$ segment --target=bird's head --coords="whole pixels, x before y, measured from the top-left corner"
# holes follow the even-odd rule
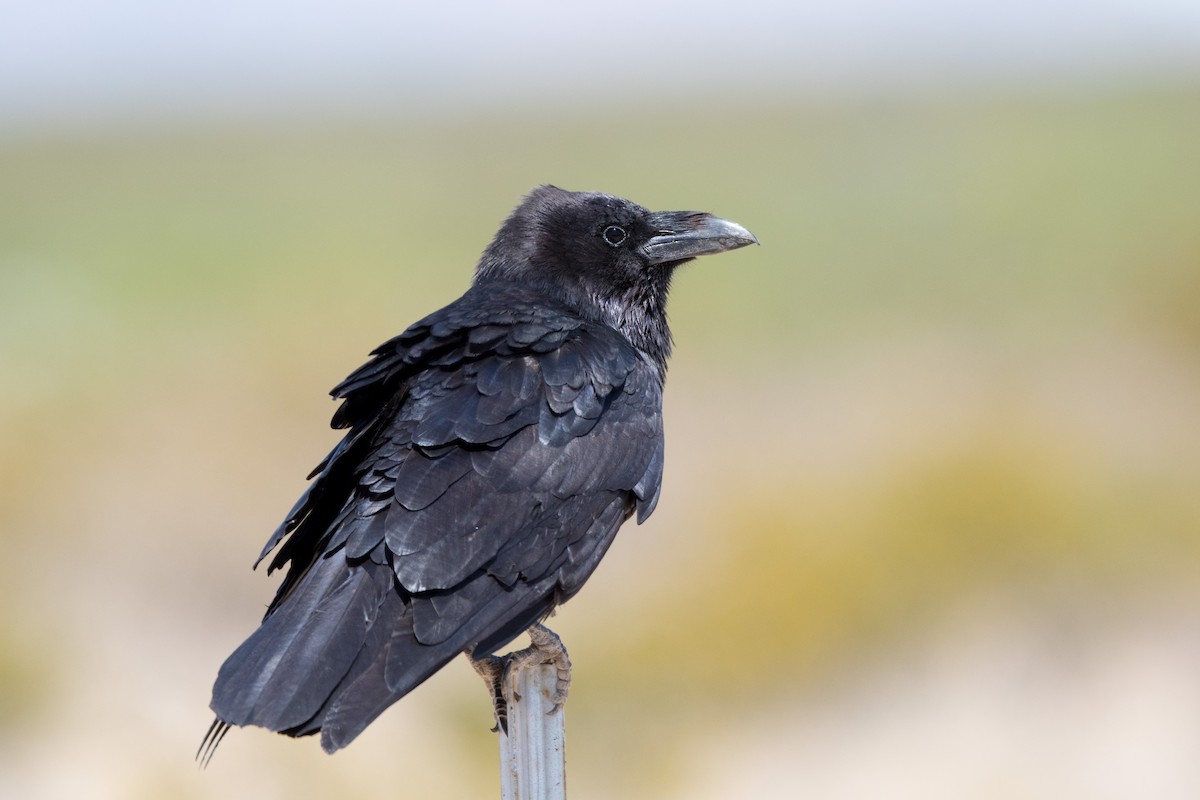
[[[658,323],[662,328],[659,338],[666,337],[664,303],[674,268],[698,256],[719,253],[759,242],[744,226],[703,212],[683,211],[653,212],[633,202],[609,194],[566,191],[553,186],[542,186],[529,193],[504,223],[478,263],[476,285],[496,280],[522,283],[560,299],[583,315],[619,328],[637,345],[638,332],[626,328]]]

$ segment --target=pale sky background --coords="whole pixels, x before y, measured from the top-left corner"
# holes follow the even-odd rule
[[[319,3],[296,0],[48,0],[8,3],[0,4],[0,131],[117,123],[328,108],[379,111],[391,115],[509,105],[626,103],[649,107],[661,102],[729,101],[744,93],[786,90],[805,92],[875,91],[965,84],[1131,79],[1165,76],[1200,77],[1200,3],[1195,0],[1016,0],[989,3],[958,0],[860,0],[814,3],[744,0],[726,3],[613,0],[600,4],[521,0],[498,3],[382,3],[365,0]]]

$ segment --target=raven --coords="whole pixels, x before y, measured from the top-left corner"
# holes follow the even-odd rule
[[[697,256],[735,249],[758,241],[745,227],[703,212],[654,212],[615,196],[541,186],[524,198],[483,253],[472,285],[462,297],[375,349],[370,360],[331,390],[340,403],[331,424],[348,433],[308,476],[312,483],[268,541],[258,561],[278,547],[268,570],[289,567],[260,627],[224,662],[216,679],[211,706],[216,715],[198,755],[207,761],[230,726],[256,725],[294,737],[320,733],[322,748],[331,753],[349,744],[377,716],[460,653],[466,653],[491,688],[498,726],[505,723],[500,682],[507,659],[491,654],[528,630],[533,658],[559,665],[559,703],[565,698],[569,662],[559,640],[539,623],[580,589],[630,515],[643,522],[657,505],[663,464],[662,389],[672,343],[664,306],[674,269]]]

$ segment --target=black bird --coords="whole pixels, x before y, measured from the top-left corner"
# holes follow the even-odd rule
[[[460,298],[374,350],[369,360],[330,393],[342,402],[331,423],[348,433],[308,477],[314,481],[267,543],[258,561],[278,546],[268,570],[289,567],[261,625],[222,665],[213,690],[214,720],[198,755],[207,760],[230,726],[256,725],[295,737],[319,733],[327,753],[348,745],[373,719],[460,653],[466,653],[490,685],[500,726],[505,724],[500,679],[506,661],[491,654],[528,629],[534,644],[531,657],[570,668],[560,642],[539,622],[578,591],[608,549],[620,525],[636,512],[639,524],[651,514],[658,498],[663,462],[662,389],[671,343],[664,306],[674,269],[691,258],[758,243],[752,233],[735,223],[700,212],[654,212],[609,194],[570,192],[546,185],[531,192],[504,223],[480,259],[472,287]]]

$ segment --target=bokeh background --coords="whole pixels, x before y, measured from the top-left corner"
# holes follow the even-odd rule
[[[626,529],[587,588],[553,620],[577,664],[567,723],[572,798],[1194,798],[1200,791],[1200,4],[1181,0],[787,3],[422,4],[50,0],[0,9],[0,795],[12,798],[495,797],[497,750],[484,691],[465,662],[452,664],[337,755],[257,730],[233,731],[206,772],[191,760],[209,720],[208,692],[220,662],[255,625],[276,581],[248,567],[334,438],[326,392],[380,342],[461,293],[490,234],[526,190],[540,183],[615,192],[654,208],[707,209],[750,226],[764,245],[690,265],[677,280],[671,310],[678,346],[667,387],[668,465],[660,509],[646,525]]]

